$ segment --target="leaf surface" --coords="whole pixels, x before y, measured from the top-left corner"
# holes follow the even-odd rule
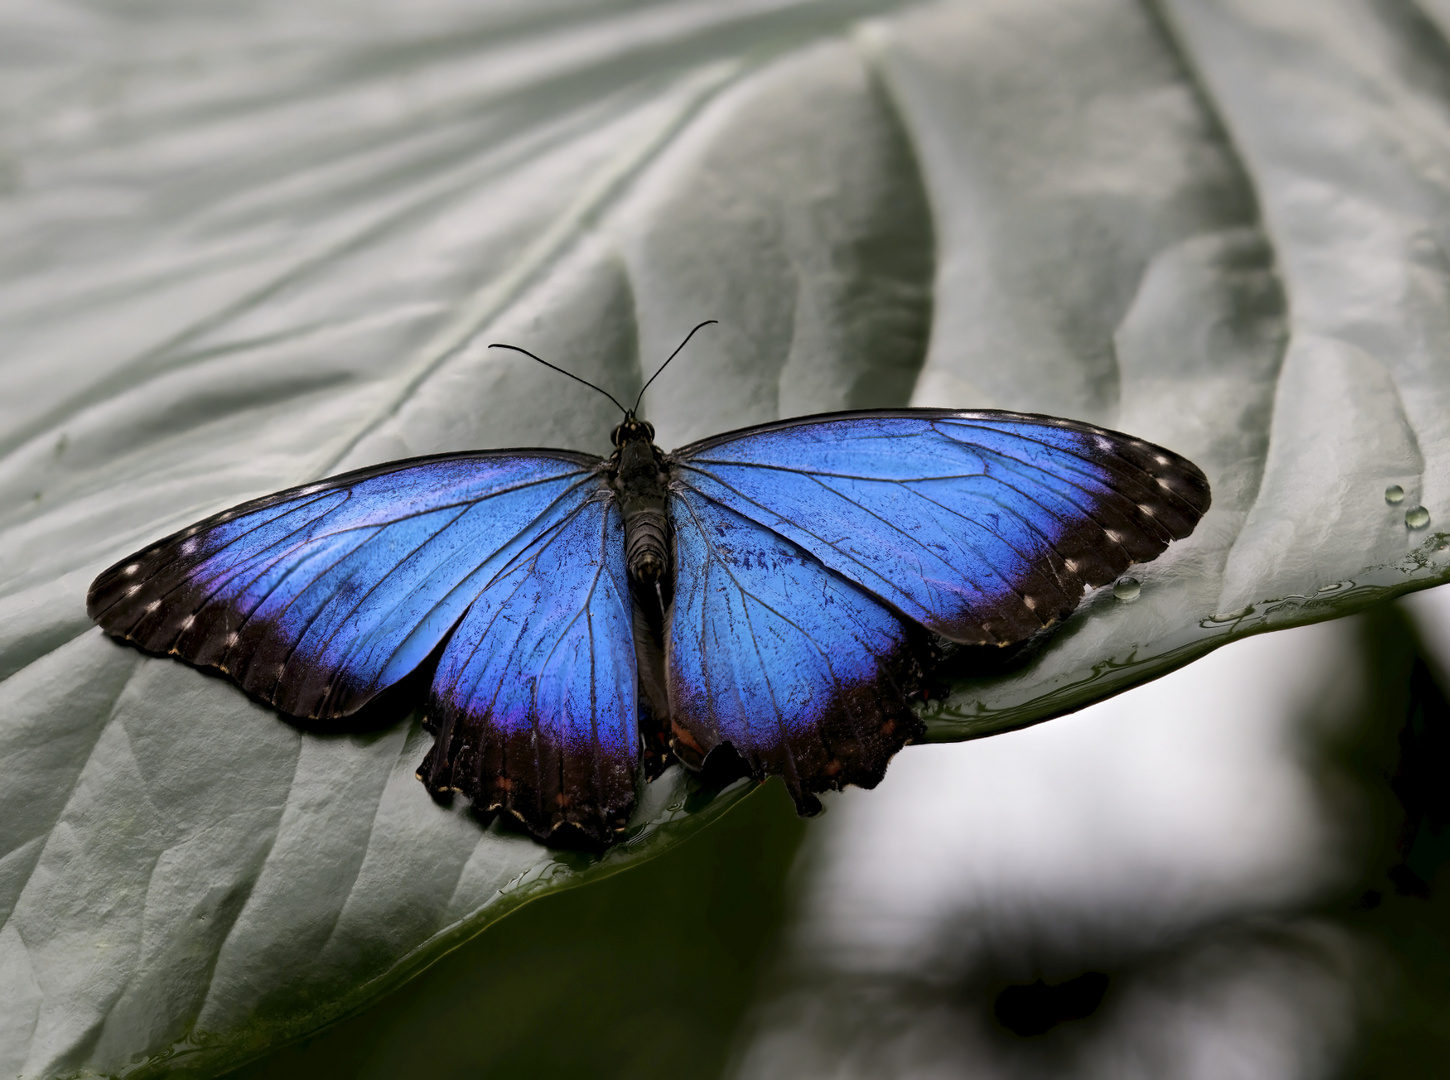
[[[8,102],[0,145],[0,706],[0,1073],[30,1077],[228,1066],[367,1003],[528,898],[614,872],[682,838],[740,799],[743,787],[712,796],[673,771],[651,787],[628,842],[597,858],[560,853],[432,802],[412,775],[430,742],[418,721],[347,735],[299,731],[225,682],[107,641],[84,617],[85,585],[108,562],[208,512],[293,483],[410,454],[521,444],[603,451],[616,415],[607,401],[487,342],[518,343],[626,397],[699,319],[719,319],[651,390],[645,406],[666,448],[745,424],[821,410],[910,404],[1025,409],[1080,417],[1168,445],[1200,463],[1214,484],[1214,507],[1193,537],[1141,571],[1136,601],[1102,590],[1039,647],[957,687],[927,712],[933,738],[962,739],[1045,719],[1160,673],[1242,634],[1329,617],[1450,577],[1450,310],[1444,249],[1450,120],[1440,55],[1420,40],[1450,24],[1438,3],[1413,25],[1368,2],[1168,0],[1152,12],[1124,0],[1034,0],[1014,4],[849,2],[434,4],[153,6],[106,13],[39,0],[0,14],[0,40],[24,42],[23,59],[0,67]],[[1408,529],[1404,512],[1421,504],[1431,524]]]

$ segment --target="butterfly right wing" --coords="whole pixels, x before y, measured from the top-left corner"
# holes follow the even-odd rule
[[[1073,612],[1087,586],[1104,585],[1131,563],[1155,557],[1174,539],[1188,535],[1209,505],[1208,482],[1192,462],[1129,436],[1061,419],[1012,413],[905,409],[803,417],[716,436],[670,454],[670,504],[677,572],[666,659],[671,724],[678,753],[701,758],[728,743],[758,776],[780,773],[803,812],[815,806],[814,793],[849,783],[870,787],[880,779],[892,754],[920,731],[910,706],[931,657],[921,638],[927,630],[961,643],[1008,645]]]
[[[959,643],[1003,645],[1018,641],[1073,613],[1086,589],[1110,583],[1131,564],[1157,558],[1173,540],[1189,536],[1211,503],[1208,482],[1199,467],[1171,451],[1094,425],[1052,417],[992,411],[900,409],[801,417],[719,435],[678,450],[670,456],[674,488],[688,490],[773,531],[925,628]]]
[[[677,575],[665,646],[666,675],[676,756],[697,768],[714,749],[728,743],[757,779],[780,774],[802,814],[819,809],[815,793],[849,784],[873,788],[881,779],[891,757],[922,730],[911,706],[929,660],[925,633],[780,534],[680,484],[670,502]]]

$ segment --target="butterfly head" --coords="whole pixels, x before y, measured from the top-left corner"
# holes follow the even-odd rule
[[[653,425],[647,421],[639,420],[632,410],[626,413],[623,421],[613,431],[611,435],[611,442],[617,448],[622,448],[626,442],[630,442],[642,440],[652,445],[655,433]]]

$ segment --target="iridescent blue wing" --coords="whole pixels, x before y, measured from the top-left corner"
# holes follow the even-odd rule
[[[173,534],[103,572],[90,587],[88,610],[107,632],[153,651],[222,670],[252,694],[298,717],[345,716],[416,668],[450,631],[496,572],[535,537],[602,491],[601,459],[559,452],[504,451],[450,455],[390,463],[256,499]]]
[[[166,538],[99,575],[90,592],[89,611],[105,630],[147,649],[222,670],[255,695],[298,717],[334,717],[349,714],[416,668],[448,637],[435,673],[429,716],[439,738],[419,772],[432,791],[463,791],[480,810],[510,809],[537,835],[548,835],[566,821],[598,841],[607,841],[626,818],[634,798],[637,684],[620,515],[599,458],[562,452],[517,450],[441,456],[393,463],[282,492],[234,508]]]
[[[630,593],[625,568],[623,527],[619,507],[606,490],[554,523],[498,572],[475,601],[441,655],[435,675],[429,714],[437,738],[418,775],[432,791],[465,791],[479,810],[509,810],[542,838],[568,825],[598,843],[608,843],[624,825],[634,801],[639,745],[637,730],[637,681]]]
[[[776,532],[683,486],[672,495],[670,510],[675,542],[676,578],[673,607],[666,635],[666,682],[677,756],[697,768],[714,748],[728,743],[756,777],[780,774],[804,814],[819,806],[811,793],[849,783],[871,788],[879,781],[891,756],[921,728],[908,703],[923,677],[924,633]]]
[[[684,448],[669,457],[678,578],[666,649],[671,722],[678,748],[696,758],[727,742],[757,774],[781,773],[804,811],[813,807],[812,793],[849,782],[870,786],[880,779],[890,756],[919,729],[908,703],[919,684],[923,629],[966,644],[1017,642],[1072,612],[1086,587],[1107,584],[1132,563],[1156,557],[1172,540],[1189,534],[1210,503],[1202,471],[1176,454],[1117,433],[1054,418],[995,412],[901,410],[808,417],[723,435]]]
[[[801,418],[703,440],[671,455],[674,484],[771,529],[916,623],[958,643],[1014,643],[1073,612],[1085,588],[1109,583],[1132,563],[1155,558],[1172,540],[1188,536],[1209,505],[1209,487],[1200,469],[1177,454],[1123,434],[1051,417],[989,411],[901,410]]]

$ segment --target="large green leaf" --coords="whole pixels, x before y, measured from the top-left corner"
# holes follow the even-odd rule
[[[349,736],[301,733],[224,682],[106,641],[84,618],[84,586],[104,564],[172,528],[245,497],[356,465],[442,449],[527,444],[604,449],[612,406],[487,341],[516,341],[625,396],[699,318],[721,319],[651,392],[648,410],[665,445],[782,414],[909,402],[1055,411],[1126,429],[1192,456],[1213,480],[1216,504],[1194,537],[1145,570],[1136,602],[1097,594],[1057,635],[1008,670],[961,686],[929,716],[935,737],[962,738],[1040,720],[1166,670],[1238,635],[1326,617],[1450,576],[1442,523],[1450,519],[1450,319],[1443,248],[1450,123],[1429,22],[1394,21],[1383,4],[1172,0],[1157,18],[1129,0],[975,2],[525,3],[153,5],[107,12],[39,0],[0,12],[4,86],[0,427],[0,1074],[29,1076],[231,1062],[359,1007],[528,898],[620,869],[685,835],[742,794],[701,792],[675,772],[653,785],[629,842],[599,858],[561,854],[432,803],[411,774],[429,743],[418,722]],[[1435,524],[1409,530],[1404,511],[1422,503]]]

